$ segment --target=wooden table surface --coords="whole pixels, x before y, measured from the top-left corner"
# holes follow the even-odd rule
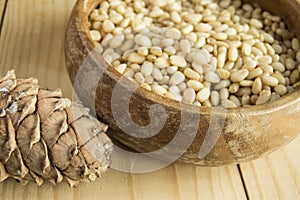
[[[39,187],[30,182],[25,187],[11,178],[0,184],[0,199],[6,200],[15,199],[33,200],[40,199],[54,200],[83,199],[91,200],[95,199],[124,200],[128,199],[132,200],[157,199],[165,200],[182,199],[186,200],[203,199],[231,199],[251,199],[255,200],[262,199],[282,199],[293,200],[300,199],[300,161],[298,151],[300,152],[300,136],[291,143],[266,157],[251,162],[230,166],[209,168],[177,163],[158,171],[144,174],[133,174],[121,172],[111,169],[95,182],[87,184],[82,184],[76,188],[69,188],[66,182],[56,186],[46,183]],[[72,88],[65,68],[63,48],[64,44],[64,34],[69,15],[76,0],[0,0],[0,74],[4,73],[10,69],[15,69],[18,76],[23,77],[36,76],[43,87],[55,88],[60,87],[67,98],[72,96]]]

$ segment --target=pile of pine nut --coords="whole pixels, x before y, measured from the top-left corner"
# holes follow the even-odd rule
[[[90,15],[89,20],[90,37],[97,45],[97,49],[103,56],[117,71],[142,87],[157,94],[182,102],[199,106],[221,106],[228,108],[263,104],[274,101],[292,92],[299,86],[300,66],[300,49],[299,41],[282,20],[279,16],[273,15],[256,5],[244,4],[239,0],[122,0],[103,1]]]

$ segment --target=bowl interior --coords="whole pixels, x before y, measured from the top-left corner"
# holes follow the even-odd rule
[[[272,1],[258,0],[242,0],[244,3],[257,4],[261,6],[265,10],[277,15],[281,17],[287,25],[289,29],[293,31],[298,39],[300,39],[300,23],[297,22],[300,17],[300,4],[295,0],[276,0]],[[249,107],[245,107],[231,108],[227,110],[227,114],[239,112],[246,112],[250,114],[253,113],[257,114],[260,112],[264,113],[267,112],[272,112],[273,109],[277,109],[289,103],[293,103],[293,101],[297,100],[300,95],[299,88],[291,94],[286,95],[278,100],[266,104],[260,105],[254,105]],[[91,51],[97,46],[90,37],[89,33],[88,22],[88,18],[93,9],[94,9],[104,0],[79,0],[83,2],[82,3],[83,12],[82,15],[84,20],[79,23],[80,29],[85,31],[83,33],[84,36],[82,37],[86,47]],[[170,106],[174,108],[179,110],[182,108],[182,104],[174,100],[167,98],[161,96],[140,87],[134,93],[140,96],[147,97],[150,101],[166,106]],[[194,106],[194,105],[185,104],[185,108],[190,112],[198,112],[210,114],[211,108],[203,106],[203,107]],[[108,73],[114,80],[118,81],[122,76],[111,66],[103,60],[101,60],[101,64],[105,66],[108,71]],[[128,80],[125,81],[128,86],[132,85],[130,79],[124,78]],[[217,112],[218,108],[214,108],[214,112]]]

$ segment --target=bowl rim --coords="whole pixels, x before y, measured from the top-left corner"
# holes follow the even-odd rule
[[[294,105],[300,101],[300,89],[296,88],[292,93],[285,95],[274,101],[259,105],[253,105],[244,107],[228,108],[224,108],[220,106],[213,107],[203,106],[198,106],[181,102],[156,94],[141,87],[139,87],[134,93],[139,96],[141,96],[151,101],[155,104],[160,104],[166,107],[170,107],[180,111],[183,106],[185,110],[191,113],[211,114],[212,109],[214,113],[223,113],[226,109],[226,115],[241,113],[249,115],[261,115],[273,112]],[[73,17],[76,17],[75,23],[76,29],[81,31],[78,32],[81,42],[88,52],[92,51],[97,47],[95,42],[93,42],[91,38],[89,33],[88,22],[88,18],[93,9],[105,0],[77,0],[73,10]],[[122,77],[124,77],[125,83],[131,84],[134,83],[127,78],[123,76],[118,72],[107,62],[101,63],[97,62],[99,67],[103,67],[103,65],[106,65],[106,72],[108,76],[117,82]],[[294,4],[296,0],[289,0]],[[300,7],[300,4],[297,3],[299,7]],[[300,36],[296,35],[299,39]]]

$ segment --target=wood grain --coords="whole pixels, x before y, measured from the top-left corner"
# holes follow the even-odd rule
[[[121,172],[111,169],[99,179],[92,183],[86,184],[82,184],[77,188],[71,188],[64,182],[58,186],[54,186],[49,183],[45,183],[40,187],[30,183],[25,187],[11,178],[0,184],[0,199],[11,200],[38,200],[42,199],[57,200],[104,199],[120,200],[161,199],[213,199],[217,198],[224,199],[245,199],[245,193],[241,183],[241,179],[236,166],[232,166],[215,168],[206,168],[189,165],[179,164],[175,164],[155,172],[143,174],[131,174]],[[66,26],[73,4],[74,6],[75,0],[62,1],[60,0],[28,0],[24,1],[16,0],[9,0],[7,6],[6,14],[0,40],[0,73],[2,74],[13,67],[19,77],[37,76],[42,86],[52,88],[61,87],[66,97],[71,97],[72,93],[72,88],[65,68],[63,52],[64,36]]]
[[[250,199],[264,199],[269,200],[282,199],[300,199],[300,168],[299,170],[300,162],[299,158],[300,144],[300,139],[299,137],[286,147],[281,149],[266,157],[247,163],[241,165],[242,172],[247,188]]]
[[[2,19],[5,6],[7,0],[0,0],[0,21]]]
[[[1,49],[0,50],[0,71],[3,72],[13,68],[16,70],[16,74],[20,77],[34,76],[39,78],[40,84],[45,87],[54,88],[60,87],[66,96],[71,97],[72,92],[71,87],[67,73],[65,69],[64,60],[63,48],[66,25],[70,12],[76,0],[61,1],[59,0],[28,0],[24,1],[12,0],[7,3],[7,6],[5,20],[3,24],[0,42]]]
[[[0,184],[0,199],[11,200],[36,200],[47,199],[51,200],[110,199],[114,200],[167,199],[246,199],[241,179],[236,166],[232,166],[213,168],[207,168],[177,163],[161,170],[146,174],[132,174],[124,173],[111,169],[95,182],[87,184],[82,184],[77,188],[71,188],[64,182],[56,187],[47,182],[40,187],[30,183],[24,186],[12,179]],[[71,97],[72,93],[71,86],[65,68],[63,50],[64,32],[69,15],[75,0],[62,1],[58,0],[9,0],[0,40],[0,74],[14,67],[19,77],[37,76],[43,86],[52,88],[61,87],[67,97]],[[283,148],[264,158],[248,163],[242,164],[241,167],[248,194],[251,199],[300,199],[300,162],[298,153],[300,149],[300,138]],[[4,0],[0,0],[0,15],[4,4]]]

